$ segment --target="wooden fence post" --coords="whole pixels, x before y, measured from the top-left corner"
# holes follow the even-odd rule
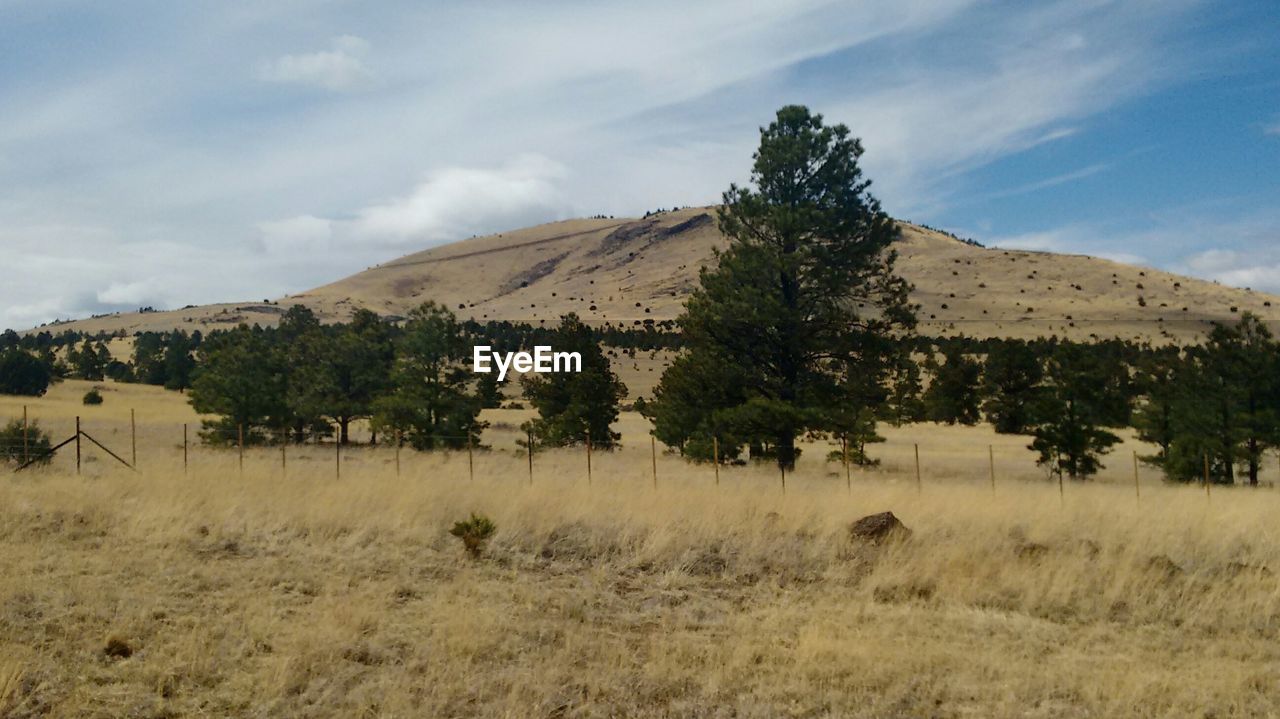
[[[847,436],[841,436],[842,450],[842,460],[846,477],[846,484],[847,492],[851,494],[851,478],[848,453],[848,441]]]
[[[28,410],[27,405],[23,405],[23,460],[24,466],[29,460],[28,424]]]
[[[137,465],[137,453],[136,430],[136,415],[135,410],[131,408],[130,412],[131,424],[131,458],[133,467],[136,469]]]
[[[993,496],[996,492],[996,480],[994,462],[994,458],[993,445],[989,444],[989,461],[990,481],[991,489]]]
[[[1210,464],[1207,451],[1203,457],[1204,483],[1207,501],[1211,499],[1210,492]]]
[[[713,434],[713,463],[715,470],[715,483],[718,487],[720,483],[719,463],[718,438]]]
[[[281,440],[281,456],[282,480],[287,480],[287,447],[289,439],[288,434],[288,427],[282,427]]]
[[[341,480],[341,433],[340,429],[335,424],[335,480]]]
[[[915,466],[915,470],[917,482],[917,491],[922,493],[922,479],[920,463],[919,448],[918,442],[914,444]]]
[[[590,431],[588,427],[585,434],[586,442],[587,474],[588,485],[592,485],[592,447]]]
[[[184,475],[188,472],[188,425],[184,422],[182,426],[183,432],[183,461]]]
[[[1138,461],[1138,456],[1135,449],[1133,452],[1133,467],[1134,473],[1135,495],[1135,500],[1140,500],[1139,466]]]
[[[531,487],[533,483],[533,436],[530,428],[527,432],[527,451],[528,471],[529,483]]]
[[[397,478],[401,476],[401,464],[400,460],[401,446],[401,437],[400,430],[397,429],[394,436],[395,448],[395,465]]]
[[[76,415],[75,422],[75,427],[76,431],[75,435],[76,457],[76,467],[77,475],[81,474],[81,426],[80,417]]]
[[[652,471],[653,485],[656,492],[657,489],[657,477],[656,454],[656,439],[651,433],[651,455]]]
[[[474,479],[473,442],[472,435],[468,427],[467,434],[467,448],[468,458],[469,480],[473,483]]]
[[[242,422],[238,426],[238,464],[240,477],[243,478],[244,443],[244,427]]]
[[[781,463],[779,464],[781,475],[781,490],[784,495],[786,491],[786,469],[785,464]]]

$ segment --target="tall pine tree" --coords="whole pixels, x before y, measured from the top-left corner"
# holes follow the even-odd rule
[[[844,125],[825,126],[822,117],[801,106],[787,106],[761,132],[761,143],[755,154],[750,187],[730,186],[718,214],[720,230],[730,239],[730,248],[717,256],[717,267],[704,269],[680,319],[689,358],[671,365],[647,410],[657,424],[657,433],[671,443],[705,442],[713,432],[728,455],[736,453],[746,442],[785,468],[793,467],[797,457],[796,438],[804,433],[852,433],[864,431],[856,407],[865,393],[856,381],[869,364],[883,366],[877,339],[908,331],[915,323],[907,297],[909,285],[894,273],[896,226],[870,194],[858,162],[864,148]],[[690,396],[682,389],[702,385],[719,387],[705,397]]]

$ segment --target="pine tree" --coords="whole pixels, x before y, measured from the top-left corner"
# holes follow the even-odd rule
[[[480,400],[468,390],[472,380],[469,363],[470,348],[454,315],[444,307],[428,302],[412,311],[396,344],[396,356],[391,375],[391,391],[373,401],[373,426],[382,432],[399,431],[404,440],[416,449],[425,450],[444,448],[459,449],[478,442],[481,432],[487,424],[479,420]]]
[[[981,408],[997,433],[1018,434],[1025,432],[1032,419],[1032,411],[1036,403],[1043,372],[1038,355],[1027,343],[1019,340],[1007,340],[994,343],[988,352],[983,372],[982,391],[987,398]]]
[[[923,391],[920,366],[905,350],[897,356],[893,362],[889,383],[889,392],[881,415],[896,427],[904,424],[923,421],[926,417],[925,406],[922,396]]]
[[[247,443],[257,443],[264,439],[262,430],[271,431],[281,426],[288,415],[285,374],[285,369],[266,331],[256,326],[251,328],[242,324],[234,330],[213,334],[202,345],[200,366],[192,384],[188,399],[198,413],[220,415],[218,420],[205,420],[203,436],[207,442],[224,444],[238,441],[238,433],[243,429]]]
[[[44,394],[53,380],[53,373],[48,363],[20,349],[9,349],[0,354],[0,394],[7,394],[29,396],[40,396]]]
[[[944,361],[940,366],[930,358],[933,379],[924,397],[927,418],[931,421],[952,424],[974,425],[980,420],[979,403],[979,382],[981,375],[981,365],[966,355],[960,346],[953,344],[944,349]]]
[[[619,415],[619,404],[626,395],[626,388],[613,372],[594,333],[572,313],[564,317],[549,342],[554,352],[578,352],[582,361],[581,371],[525,375],[521,380],[524,395],[540,415],[526,426],[537,443],[546,446],[566,446],[585,442],[589,436],[593,446],[602,449],[612,449],[621,437],[610,428]]]
[[[1177,348],[1169,347],[1154,351],[1141,358],[1137,364],[1135,381],[1142,398],[1132,417],[1132,422],[1139,439],[1157,445],[1157,454],[1141,458],[1147,463],[1163,466],[1170,456],[1170,449],[1175,437],[1174,415],[1182,384],[1186,379],[1186,365]]]
[[[1246,313],[1236,326],[1216,326],[1205,345],[1188,349],[1186,369],[1178,384],[1179,391],[1172,410],[1173,437],[1164,469],[1172,479],[1195,482],[1203,477],[1205,462],[1209,467],[1209,479],[1216,483],[1231,484],[1235,482],[1237,464],[1249,483],[1256,485],[1264,452],[1280,443],[1280,347],[1256,316]]]
[[[858,161],[864,149],[844,125],[827,126],[805,107],[787,106],[778,111],[775,121],[763,129],[751,174],[752,187],[730,186],[718,213],[720,229],[731,242],[712,269],[705,267],[679,321],[690,359],[673,364],[664,375],[650,410],[665,441],[685,446],[708,439],[687,432],[714,432],[727,457],[737,453],[744,442],[774,458],[783,469],[795,466],[797,436],[803,433],[851,433],[849,405],[857,403],[862,387],[853,386],[869,364],[882,365],[880,340],[910,329],[915,321],[907,297],[909,286],[894,273],[896,226],[869,194]],[[689,396],[688,387],[721,386],[706,397]],[[677,401],[685,407],[662,406]]]
[[[1087,479],[1101,468],[1100,456],[1108,452],[1112,446],[1120,441],[1118,436],[1104,428],[1108,413],[1104,368],[1093,347],[1072,344],[1059,346],[1047,362],[1044,384],[1032,429],[1035,439],[1029,447],[1039,453],[1038,463],[1057,475],[1065,474],[1073,479]]]

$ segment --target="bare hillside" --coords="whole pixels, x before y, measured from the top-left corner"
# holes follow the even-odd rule
[[[59,325],[87,331],[183,328],[209,330],[242,322],[272,324],[291,304],[305,304],[327,321],[343,320],[359,307],[397,318],[428,299],[444,304],[464,317],[550,323],[571,310],[590,322],[631,324],[677,317],[686,294],[696,285],[698,272],[727,241],[718,231],[713,208],[690,208],[639,219],[576,219],[466,240],[402,257],[324,286],[272,302],[212,305],[167,312],[113,315]],[[1280,324],[1280,297],[1086,256],[980,248],[928,229],[904,223],[898,270],[915,285],[914,299],[920,306],[921,331],[928,334],[1027,337],[1055,335],[1080,339],[1095,337],[1193,341],[1212,321],[1230,321],[1247,310]]]

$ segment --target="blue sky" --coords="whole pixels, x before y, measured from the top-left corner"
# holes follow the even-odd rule
[[[97,2],[0,0],[0,258],[8,270],[0,287],[0,328],[116,310],[274,297],[319,284],[402,254],[456,239],[566,217],[596,214],[637,215],[657,207],[713,203],[731,181],[745,181],[758,130],[783,103],[804,103],[863,137],[873,190],[891,213],[995,245],[1098,254],[1280,293],[1280,3],[1177,0],[1002,2],[915,0],[653,3],[491,2]]]

